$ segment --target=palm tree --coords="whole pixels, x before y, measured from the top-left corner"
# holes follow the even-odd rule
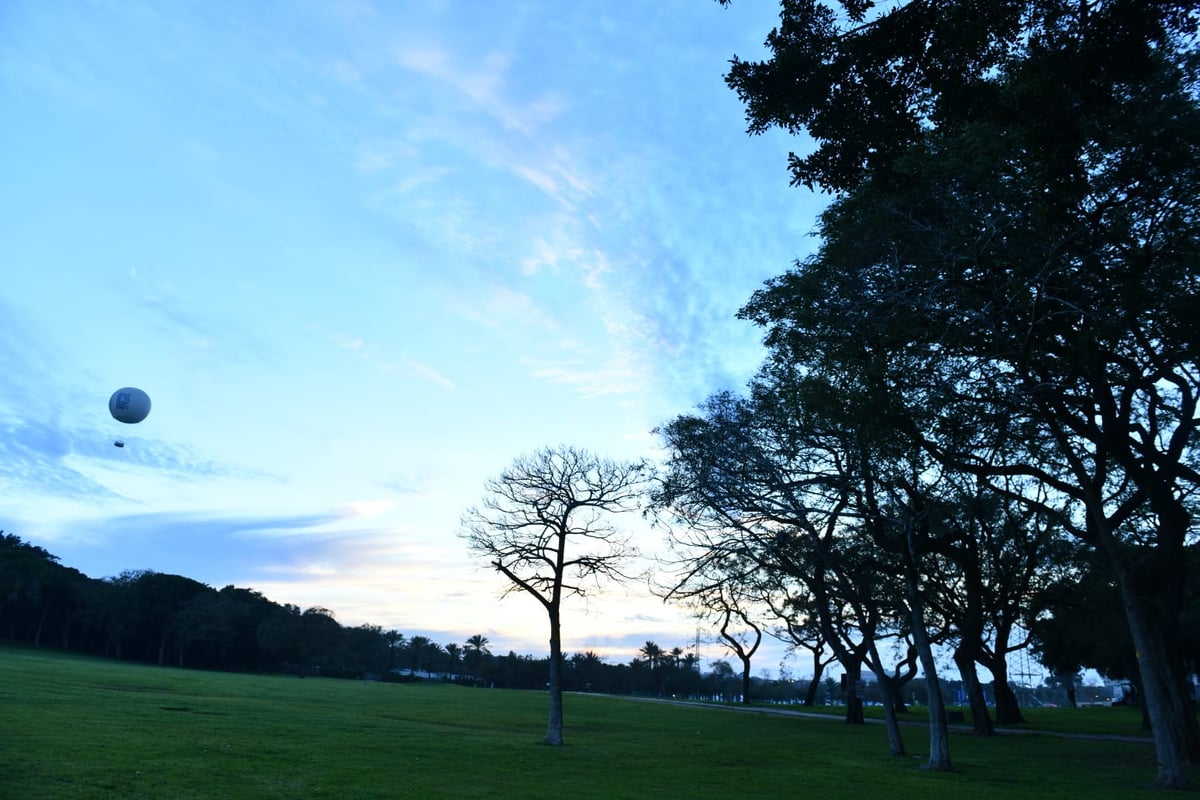
[[[387,667],[390,672],[395,666],[396,654],[405,647],[407,640],[405,635],[394,629],[391,629],[383,632],[383,637],[388,649]]]
[[[410,637],[408,645],[411,667],[415,672],[427,672],[437,661],[437,657],[444,652],[440,646],[428,638],[420,635]]]
[[[665,656],[663,649],[653,641],[647,641],[641,649],[639,653],[645,657],[650,669],[653,689],[656,694],[661,694],[661,677],[659,668]]]
[[[645,657],[649,664],[651,670],[656,670],[664,654],[664,652],[661,647],[652,641],[647,641],[643,647],[638,652]]]
[[[572,669],[575,674],[578,685],[586,691],[591,690],[597,677],[597,673],[603,662],[602,657],[590,650],[585,652],[573,654],[569,660]]]
[[[465,661],[468,669],[477,677],[484,658],[491,655],[488,645],[489,641],[487,637],[481,634],[475,634],[467,639],[465,645]]]
[[[451,679],[455,678],[456,669],[463,652],[462,648],[456,643],[445,644],[444,649],[448,656],[448,672]]]
[[[594,667],[603,663],[603,658],[594,652],[589,650],[582,654],[582,662],[585,667]]]
[[[489,641],[487,637],[481,634],[475,634],[468,638],[465,646],[468,652],[474,652],[487,655],[490,655],[490,650],[488,649]]]

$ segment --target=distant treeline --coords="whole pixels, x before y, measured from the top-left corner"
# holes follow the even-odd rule
[[[434,679],[510,688],[544,688],[548,673],[548,659],[515,654],[495,655],[483,635],[472,636],[463,643],[439,644],[421,635],[410,636],[374,625],[342,626],[327,608],[278,604],[254,589],[227,586],[218,590],[188,577],[151,571],[126,571],[115,577],[93,578],[65,565],[45,549],[0,531],[0,635],[15,642],[144,663],[226,671],[282,673],[401,681]],[[564,678],[567,690],[724,697],[736,682],[723,670],[702,676],[695,655],[676,648],[667,652],[648,641],[640,656],[625,664],[609,664],[592,651],[565,657]]]

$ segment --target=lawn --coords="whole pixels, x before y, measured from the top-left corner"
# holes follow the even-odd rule
[[[1141,710],[1137,707],[1123,706],[1094,706],[1077,708],[1023,708],[1022,713],[1025,718],[1025,724],[1003,728],[1001,732],[1036,732],[1149,738],[1150,734],[1142,726]],[[926,706],[911,706],[907,714],[902,716],[902,721],[925,724],[928,719]],[[825,706],[814,708],[813,712],[841,718],[845,716],[845,706]],[[881,706],[869,706],[864,709],[865,719],[882,722],[884,714]],[[952,707],[964,714],[965,724],[970,724],[970,712],[966,708]]]
[[[825,798],[1075,798],[1097,799],[1162,796],[1144,787],[1155,775],[1153,752],[1149,744],[1074,740],[1045,735],[980,738],[956,733],[951,744],[957,772],[936,774],[920,770],[928,740],[922,728],[905,728],[909,758],[889,758],[882,726],[852,727],[828,720],[580,695],[566,697],[566,747],[542,746],[547,700],[543,693],[477,689],[435,684],[387,684],[275,676],[246,676],[134,665],[0,646],[0,707],[6,731],[0,751],[0,797],[24,800],[277,798],[342,800],[420,797],[523,798],[630,798],[685,796],[692,800],[810,795]]]

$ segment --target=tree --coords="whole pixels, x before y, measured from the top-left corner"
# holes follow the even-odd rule
[[[837,660],[826,652],[826,644],[816,612],[812,605],[811,593],[803,596],[786,596],[778,604],[768,595],[768,602],[772,613],[781,624],[781,628],[773,632],[775,637],[787,643],[792,650],[805,650],[810,653],[812,675],[805,694],[804,705],[809,706],[815,705],[825,667]]]
[[[407,645],[407,639],[404,634],[394,629],[389,629],[383,633],[384,640],[387,650],[387,655],[386,668],[389,673],[396,668],[398,652]]]
[[[1196,4],[1179,0],[976,2],[919,0],[881,5],[846,0],[838,4],[786,2],[765,63],[735,61],[727,79],[746,104],[751,132],[778,126],[814,137],[815,151],[791,159],[793,181],[839,195],[821,220],[821,251],[753,297],[742,314],[765,327],[772,359],[854,377],[851,402],[886,419],[949,469],[976,476],[997,493],[1054,516],[1061,528],[1100,553],[1117,588],[1138,659],[1159,765],[1158,786],[1186,787],[1185,764],[1200,757],[1200,734],[1186,680],[1181,623],[1187,580],[1183,549],[1196,520],[1188,501],[1200,485],[1195,443],[1200,432],[1200,296],[1200,117]]]
[[[113,621],[114,629],[122,630],[141,658],[150,659],[160,665],[164,665],[172,642],[178,633],[182,612],[196,596],[215,592],[209,586],[184,576],[145,570],[125,572],[112,581],[118,590],[120,602],[111,608],[116,615]]]
[[[304,610],[300,617],[301,651],[301,667],[304,672],[320,674],[322,670],[338,664],[340,654],[338,651],[343,641],[343,629],[334,617],[333,612],[325,607],[314,606]]]
[[[410,667],[416,672],[430,672],[440,663],[443,652],[442,647],[425,636],[415,635],[409,639],[407,647]]]
[[[280,668],[303,675],[301,663],[304,649],[300,607],[291,604],[275,608],[260,621],[256,628],[256,643],[268,659],[273,669]]]
[[[458,666],[463,656],[463,648],[456,643],[451,643],[444,646],[444,649],[447,655],[447,672],[451,681],[458,677]]]
[[[255,590],[227,585],[219,593],[229,601],[230,620],[234,628],[234,640],[223,666],[228,669],[248,671],[260,671],[268,666],[264,659],[266,654],[260,644],[259,631],[264,622],[280,611],[282,607]]]
[[[353,628],[344,629],[344,642],[345,660],[342,666],[342,674],[356,676],[370,675],[377,679],[390,669],[389,659],[390,649],[387,636],[379,625],[364,624]]]
[[[577,688],[584,691],[591,691],[598,683],[604,663],[602,657],[592,651],[587,651],[582,653],[575,653],[569,659],[576,681]]]
[[[652,641],[647,641],[639,650],[639,654],[645,657],[651,669],[655,669],[659,666],[664,654],[663,649],[656,643]]]
[[[687,603],[694,617],[716,624],[718,642],[737,656],[742,664],[743,682],[742,703],[751,704],[751,662],[760,645],[764,626],[750,610],[756,605],[765,605],[772,571],[762,569],[741,543],[741,533],[735,525],[729,529],[709,528],[694,515],[676,513],[676,518],[689,521],[686,527],[669,527],[668,543],[678,556],[673,563],[668,563],[669,585],[654,588],[664,600]],[[652,494],[652,504],[661,513],[670,509],[672,490],[665,488]],[[653,670],[657,660],[643,647]],[[681,512],[683,503],[675,504],[676,512]],[[677,479],[681,474],[679,470],[672,470]]]
[[[465,661],[468,669],[474,677],[479,678],[483,660],[491,655],[488,638],[482,634],[475,634],[467,639],[465,645]]]
[[[933,649],[934,637],[928,633],[925,582],[927,560],[944,554],[945,543],[952,535],[947,532],[937,500],[927,481],[917,478],[892,477],[887,486],[877,486],[876,474],[869,468],[862,473],[865,479],[862,504],[865,512],[863,525],[871,539],[881,549],[899,555],[911,635],[924,672],[929,698],[930,755],[925,768],[947,771],[952,769],[946,716]],[[880,669],[881,681],[888,678]],[[875,663],[880,663],[878,655],[873,653]]]
[[[725,702],[730,702],[735,691],[733,687],[739,684],[732,666],[727,660],[719,659],[710,663],[710,677],[714,684],[718,696]]]
[[[1055,561],[1061,557],[1060,534],[1051,517],[1000,495],[970,478],[971,490],[959,488],[955,509],[955,526],[959,533],[947,554],[955,569],[941,584],[957,586],[957,591],[939,594],[935,604],[945,597],[945,613],[955,620],[958,641],[953,655],[968,694],[976,733],[992,734],[982,689],[976,675],[976,663],[992,672],[997,724],[1008,725],[1024,722],[1016,697],[1008,683],[1007,656],[1027,646],[1026,638],[1013,642],[1014,630],[1025,622],[1032,596],[1056,572]]]
[[[656,694],[662,694],[662,682],[661,669],[663,665],[664,651],[658,644],[652,641],[647,641],[639,651],[640,655],[644,657],[650,671],[652,691]]]
[[[504,593],[523,592],[537,600],[546,611],[549,620],[550,670],[550,711],[545,744],[563,744],[561,606],[564,596],[583,595],[602,579],[626,579],[621,570],[635,552],[628,538],[606,524],[605,516],[634,509],[641,495],[648,467],[644,462],[620,462],[601,458],[573,447],[546,448],[518,458],[498,477],[488,481],[483,503],[465,512],[461,532],[473,554],[484,559],[511,583]]]
[[[741,604],[737,593],[732,584],[727,584],[719,587],[706,598],[705,603],[706,610],[716,615],[719,623],[718,633],[722,643],[736,655],[742,664],[742,704],[751,705],[751,660],[761,644],[762,636],[762,627]]]
[[[59,567],[58,558],[42,548],[22,541],[18,536],[0,531],[0,621],[5,621],[9,638],[17,638],[17,630],[24,625],[28,626],[41,616],[41,610],[44,605],[43,595],[47,582]],[[33,639],[39,638],[35,632]]]
[[[212,666],[222,664],[227,654],[234,644],[237,632],[232,621],[232,611],[233,601],[227,596],[212,590],[195,592],[177,611],[172,622],[173,642],[178,666]]]
[[[772,591],[811,599],[822,635],[848,675],[847,723],[864,723],[857,688],[864,663],[885,683],[888,679],[876,639],[909,626],[911,618],[903,604],[904,588],[896,579],[902,570],[895,554],[874,545],[857,518],[855,487],[862,479],[837,430],[828,434],[816,427],[817,418],[801,399],[798,386],[761,376],[752,382],[750,398],[737,398],[727,391],[713,396],[701,407],[702,416],[682,416],[659,429],[670,454],[664,478],[652,498],[653,508],[671,522],[671,541],[678,554],[679,587],[699,580],[692,594],[730,583],[743,587],[773,586]],[[884,708],[890,749],[897,757],[905,752],[891,704]],[[788,384],[791,394],[773,391]]]
[[[1070,701],[1074,704],[1074,677],[1085,668],[1092,668],[1111,679],[1127,680],[1140,687],[1142,682],[1138,670],[1136,651],[1123,618],[1120,591],[1099,556],[1093,551],[1077,548],[1071,568],[1039,592],[1031,609],[1029,625],[1033,650],[1042,664],[1066,684]]]

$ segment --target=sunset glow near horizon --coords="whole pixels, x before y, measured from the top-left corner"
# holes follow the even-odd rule
[[[40,3],[15,0],[0,10],[0,160],[0,427],[0,528],[42,547],[93,578],[143,568],[255,589],[277,602],[329,608],[343,625],[374,624],[445,644],[482,633],[497,653],[545,654],[546,618],[539,604],[517,593],[501,599],[504,579],[472,559],[458,534],[461,515],[514,458],[545,446],[572,445],[612,459],[662,458],[652,430],[722,389],[740,389],[762,361],[761,332],[735,316],[754,290],[808,252],[823,198],[788,186],[787,153],[804,144],[778,133],[748,137],[741,103],[723,81],[730,57],[759,58],[778,11],[776,3],[462,2]],[[566,602],[563,647],[626,663],[646,641],[690,650],[698,634],[694,620],[636,583]],[[138,426],[121,425],[108,415],[109,394],[126,385],[145,389],[154,408]],[[612,523],[633,532],[648,561],[662,550],[662,533],[632,513]],[[777,670],[784,648],[773,643],[755,660],[756,670]],[[703,661],[729,657],[703,629]]]

